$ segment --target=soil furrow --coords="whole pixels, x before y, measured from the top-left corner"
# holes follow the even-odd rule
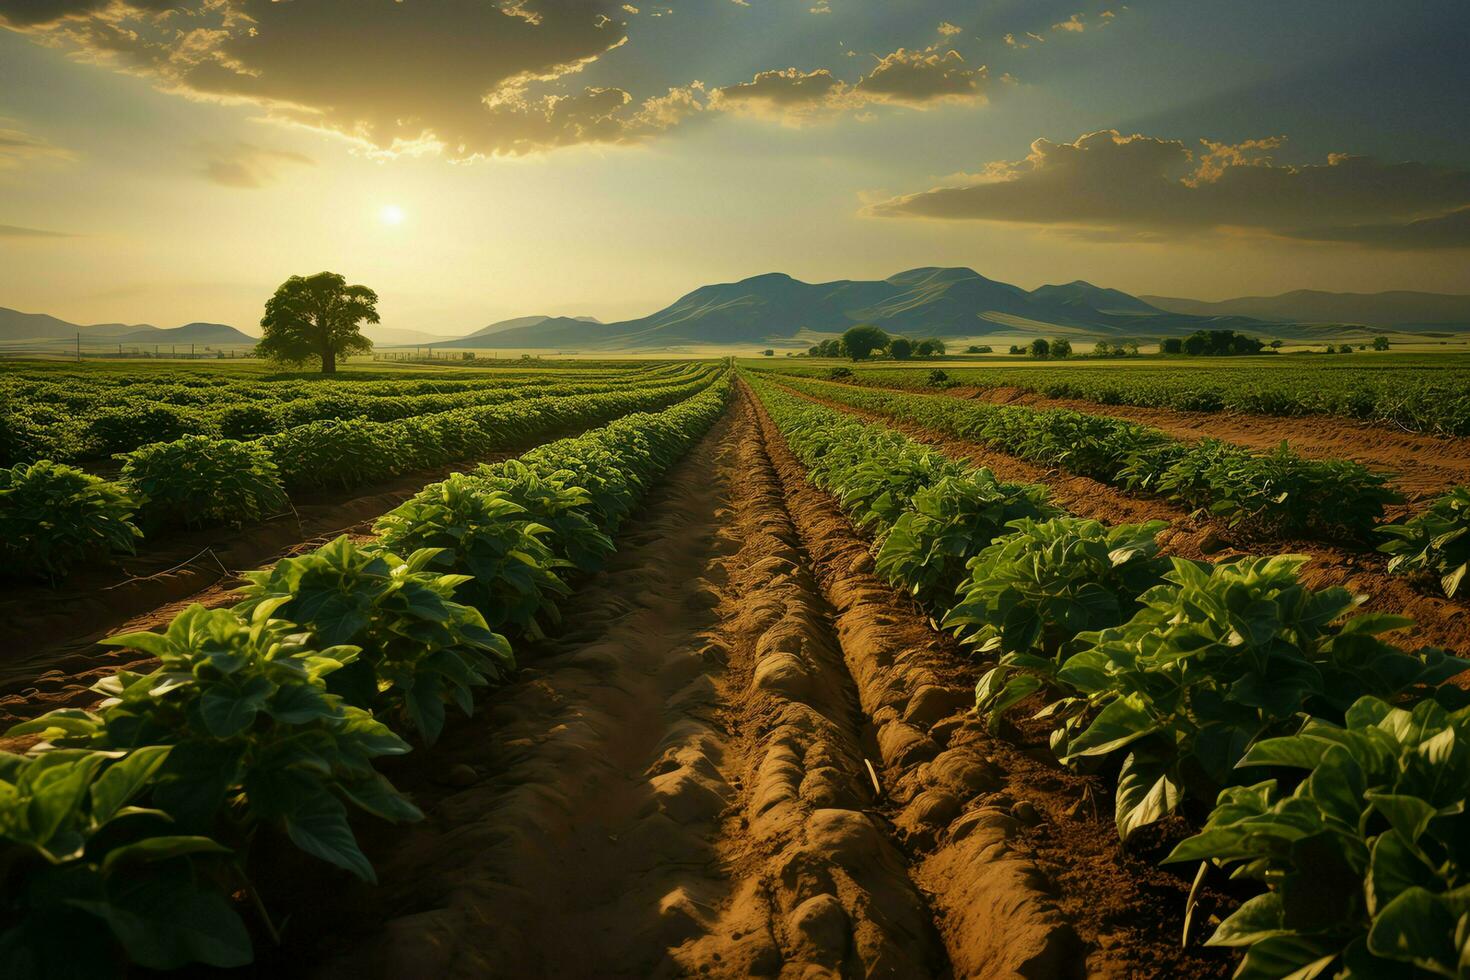
[[[1099,780],[1075,775],[1057,765],[1044,747],[1024,747],[989,736],[971,710],[976,669],[946,636],[933,631],[912,601],[874,578],[868,543],[849,523],[829,494],[812,487],[767,415],[757,412],[796,526],[815,563],[820,587],[835,611],[839,636],[882,756],[882,777],[887,802],[911,859],[915,878],[931,895],[955,976],[1226,976],[1230,957],[1178,943],[1188,882],[1154,867],[1149,856],[1123,852],[1111,822],[1095,811],[1107,795]],[[1201,900],[1200,921],[1229,903],[1211,891]]]
[[[633,977],[684,976],[947,976],[949,972],[931,912],[885,822],[873,813],[861,740],[864,720],[830,621],[748,410],[741,404],[652,494],[606,570],[583,584],[563,614],[571,629],[529,652],[529,666],[421,760],[392,773],[427,810],[426,822],[406,828],[367,828],[368,851],[381,874],[378,888],[346,884],[336,899],[341,922],[325,955],[301,952],[319,977],[367,975]]]
[[[1174,409],[1105,404],[1081,399],[1058,399],[1012,387],[980,388],[957,386],[940,392],[953,397],[1045,409],[1060,408],[1144,424],[1187,442],[1212,437],[1264,451],[1287,441],[1293,450],[1307,457],[1350,459],[1392,476],[1392,484],[1412,502],[1432,498],[1459,484],[1470,484],[1470,439],[1419,433],[1332,416],[1271,416],[1224,412],[1193,412]]]
[[[1318,542],[1294,540],[1232,543],[1229,531],[1163,500],[1129,494],[1093,479],[1044,468],[955,437],[884,415],[783,387],[784,391],[836,410],[880,423],[957,458],[988,468],[1003,480],[1045,484],[1053,501],[1076,515],[1114,524],[1160,519],[1170,523],[1157,539],[1164,552],[1197,560],[1221,561],[1253,554],[1282,553],[1306,555],[1313,560],[1303,568],[1302,579],[1314,588],[1341,586],[1369,598],[1363,608],[1409,616],[1416,624],[1400,636],[1411,645],[1437,647],[1470,656],[1470,604],[1421,593],[1403,577],[1388,575],[1383,555],[1331,547]],[[1461,677],[1456,682],[1470,683],[1470,677]]]

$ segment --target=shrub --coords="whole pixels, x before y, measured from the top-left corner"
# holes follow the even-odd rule
[[[556,572],[569,563],[555,557],[544,540],[550,529],[530,520],[525,509],[501,493],[483,491],[473,477],[455,473],[441,483],[434,484],[378,520],[374,527],[384,548],[394,552],[431,548],[441,549],[435,563],[453,574],[468,576],[456,587],[455,599],[479,609],[491,629],[503,633],[508,626],[523,630],[534,639],[543,636],[536,618],[542,614],[555,621],[556,612],[552,597],[568,594],[569,590]]]
[[[101,560],[114,551],[132,552],[141,532],[130,520],[138,506],[137,500],[123,487],[67,466],[46,460],[0,470],[0,553],[8,576],[60,579],[78,562]]]
[[[404,559],[374,546],[360,546],[345,535],[307,555],[283,559],[270,568],[245,574],[244,599],[235,609],[247,617],[264,603],[273,603],[278,614],[313,631],[320,643],[331,645],[349,644],[362,649],[357,659],[329,675],[327,689],[356,707],[403,716],[430,746],[436,741],[445,723],[445,702],[457,703],[467,715],[473,710],[472,689],[502,678],[514,665],[506,638],[490,631],[478,610],[451,601],[455,589],[466,581],[466,576],[441,574],[427,569],[440,551],[423,548]]]
[[[208,426],[203,419],[189,409],[158,405],[131,405],[120,407],[103,409],[90,420],[85,437],[91,451],[98,455],[108,455],[131,450],[150,443],[174,440],[186,434],[208,432]]]
[[[199,962],[218,967],[240,967],[252,959],[248,932],[224,895],[198,883],[198,878],[228,873],[229,850],[208,837],[178,834],[164,814],[132,805],[154,779],[172,750],[167,746],[147,746],[127,753],[79,750],[46,752],[29,757],[0,752],[0,857],[7,885],[0,907],[0,973],[10,977],[116,976],[123,956],[144,967],[163,971]]]
[[[144,496],[143,517],[154,527],[177,522],[189,526],[217,523],[241,524],[256,521],[277,513],[288,504],[277,469],[268,452],[258,444],[203,436],[186,436],[173,442],[152,444],[119,457],[125,461],[120,480]]]
[[[1463,975],[1470,953],[1466,898],[1470,883],[1470,816],[1466,798],[1470,780],[1470,710],[1449,711],[1429,700],[1404,711],[1374,697],[1363,697],[1346,712],[1343,727],[1310,718],[1295,735],[1259,741],[1241,760],[1241,767],[1267,767],[1307,773],[1289,794],[1276,779],[1224,790],[1202,832],[1178,845],[1167,861],[1213,861],[1231,868],[1234,878],[1259,881],[1268,890],[1244,903],[1216,929],[1208,945],[1248,948],[1237,976],[1455,977]]]
[[[1141,596],[1142,609],[1124,625],[1077,636],[1078,651],[1064,661],[1057,678],[1077,694],[1051,706],[1050,715],[1066,720],[1052,741],[1067,762],[1126,753],[1119,778],[1116,817],[1121,837],[1173,811],[1185,795],[1210,794],[1239,780],[1236,766],[1252,742],[1285,733],[1301,712],[1338,720],[1361,694],[1411,701],[1435,692],[1440,684],[1470,665],[1435,649],[1409,654],[1380,639],[1379,634],[1411,625],[1410,619],[1383,614],[1362,614],[1332,626],[1358,604],[1356,598],[1343,587],[1314,591],[1299,581],[1300,555],[1240,560],[1205,568],[1176,557],[1167,582]]]
[[[1009,524],[1022,518],[1047,519],[1061,512],[1046,502],[1047,490],[1040,486],[998,482],[989,470],[979,469],[959,475],[946,475],[911,495],[910,507],[899,517],[882,542],[874,563],[879,573],[942,612],[954,603],[955,584],[963,578],[966,560],[1006,532]]]
[[[263,437],[261,442],[277,465],[284,485],[291,489],[324,489],[330,487],[348,488],[397,474],[398,460],[393,447],[385,440],[380,426],[370,422],[354,419],[315,421]]]
[[[1446,597],[1453,598],[1461,588],[1470,569],[1470,487],[1461,486],[1434,501],[1427,510],[1403,524],[1379,526],[1376,531],[1392,538],[1378,549],[1393,556],[1388,565],[1390,573],[1427,572],[1438,576],[1441,589]]]
[[[1012,533],[998,539],[967,562],[968,578],[959,586],[959,599],[941,624],[984,655],[1000,655],[998,664],[984,675],[977,686],[977,710],[996,728],[1006,709],[1042,687],[1055,675],[1059,656],[1065,644],[1083,631],[1116,626],[1138,611],[1138,597],[1161,582],[1170,565],[1160,557],[1154,539],[1165,526],[1163,521],[1107,527],[1096,521],[1072,517],[1061,517],[1039,523],[1025,518],[1011,523]]]

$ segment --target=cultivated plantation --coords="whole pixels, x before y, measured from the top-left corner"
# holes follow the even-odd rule
[[[1167,370],[1168,363],[842,367],[813,358],[341,365],[331,379],[241,363],[0,365],[0,641],[0,976],[109,976],[137,973],[338,977],[1462,977],[1470,964],[1470,371],[1454,356],[1368,354],[1349,360],[1266,358]]]

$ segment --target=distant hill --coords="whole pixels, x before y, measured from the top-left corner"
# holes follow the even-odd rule
[[[883,280],[807,283],[782,273],[769,273],[734,282],[701,286],[651,316],[604,325],[567,318],[549,318],[531,324],[490,328],[468,341],[451,341],[441,345],[499,348],[654,348],[696,345],[745,344],[794,339],[811,334],[835,334],[859,323],[873,323],[890,332],[913,336],[972,337],[1029,330],[1061,329],[1123,339],[1186,334],[1202,328],[1265,328],[1264,324],[1238,316],[1189,315],[1166,311],[1128,294],[1079,281],[1030,291],[985,277],[969,268],[925,267],[902,272]]]
[[[1470,327],[1470,295],[1401,291],[1373,293],[1340,293],[1311,290],[1298,290],[1268,297],[1253,296],[1215,302],[1170,297],[1144,296],[1139,298],[1163,310],[1190,315],[1240,315],[1265,320],[1301,323],[1343,323],[1387,327],[1408,327],[1434,325]]]
[[[79,333],[84,342],[101,340],[124,343],[237,345],[254,344],[257,340],[225,324],[197,322],[167,329],[145,324],[125,324],[113,323],[90,325],[77,325],[49,315],[25,313],[0,307],[0,342],[9,343],[34,342],[64,343],[75,340]]]
[[[474,338],[492,335],[514,329],[535,326],[551,320],[569,319],[587,323],[601,323],[596,317],[588,316],[581,316],[569,318],[544,315],[537,315],[517,317],[496,322],[481,328],[459,339],[464,341]]]
[[[185,343],[220,345],[240,345],[256,343],[258,339],[245,334],[232,326],[217,323],[195,322],[178,327],[165,329],[150,326],[109,338],[126,343],[176,344]]]

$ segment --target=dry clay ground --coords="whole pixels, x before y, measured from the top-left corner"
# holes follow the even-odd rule
[[[367,887],[292,863],[267,873],[287,942],[260,964],[262,973],[326,977],[1157,977],[1226,975],[1230,960],[1198,944],[1210,916],[1227,910],[1229,898],[1204,889],[1189,950],[1178,944],[1189,880],[1154,868],[1162,843],[1133,856],[1119,850],[1103,780],[1074,777],[1051,762],[1045,748],[991,739],[969,715],[976,670],[906,599],[873,578],[868,548],[825,493],[812,489],[752,397],[743,391],[723,420],[664,480],[625,531],[610,568],[583,583],[566,607],[564,633],[523,656],[524,670],[428,752],[389,770],[429,815],[416,826],[361,828],[381,884]]]

